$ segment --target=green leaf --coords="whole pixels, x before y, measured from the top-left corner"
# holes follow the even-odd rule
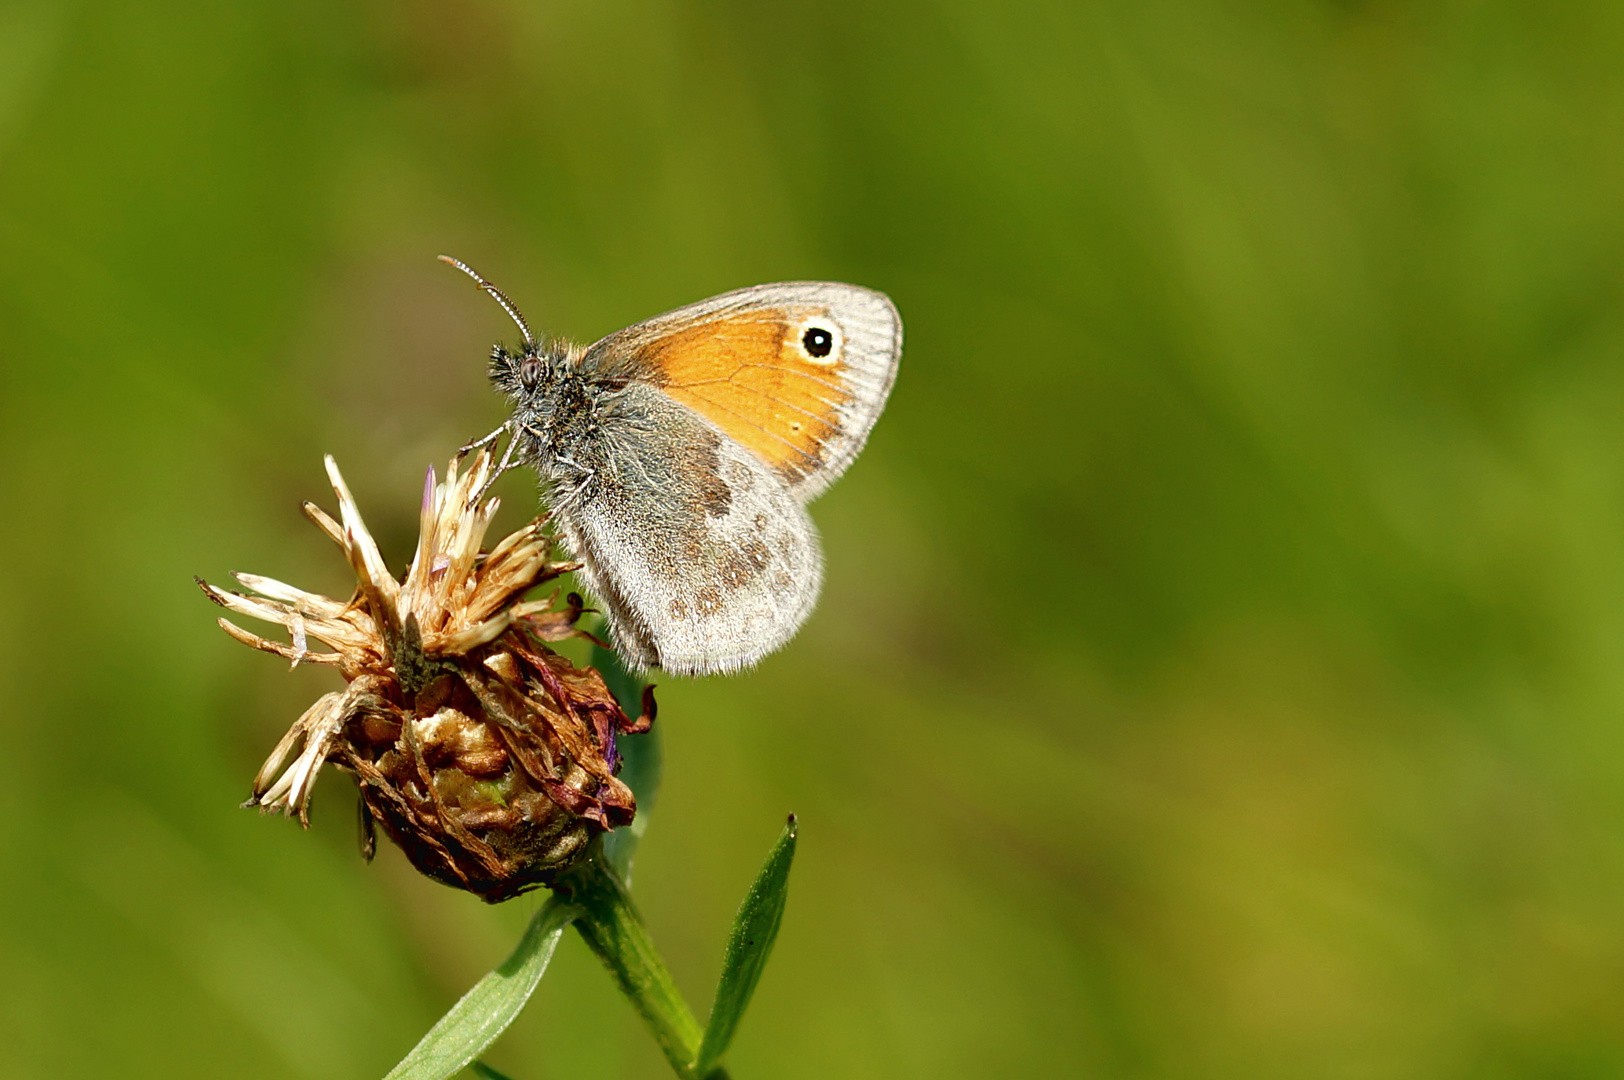
[[[624,885],[630,887],[633,855],[646,830],[659,788],[663,759],[661,728],[656,725],[643,735],[618,735],[617,746],[623,760],[618,777],[630,787],[637,801],[637,812],[632,824],[609,832],[604,841],[604,854]],[[603,676],[606,684],[629,717],[641,715],[644,682],[626,670],[613,651],[594,646],[591,663]]]
[[[723,970],[712,1011],[691,1073],[702,1080],[709,1076],[729,1046],[768,959],[780,925],[787,897],[787,883],[796,845],[797,821],[792,815],[737,912],[725,955]]]
[[[633,859],[637,848],[648,828],[658,786],[663,757],[661,729],[657,726],[642,735],[619,736],[618,745],[623,761],[619,776],[632,790],[636,799],[636,815],[631,824],[612,830],[605,836],[604,855],[626,886],[631,884]]]
[[[469,1071],[480,1080],[511,1080],[506,1075],[480,1061],[476,1060],[469,1067]]]
[[[528,1000],[545,971],[564,928],[580,914],[577,909],[554,896],[538,910],[512,954],[501,965],[481,979],[437,1022],[410,1053],[386,1076],[385,1080],[447,1080],[469,1065],[513,1021]]]

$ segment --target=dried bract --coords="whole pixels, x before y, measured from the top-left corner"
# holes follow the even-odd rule
[[[366,824],[380,824],[424,874],[496,902],[555,879],[599,832],[630,823],[635,809],[632,793],[617,777],[616,735],[647,729],[653,705],[635,722],[627,717],[596,671],[576,667],[544,643],[575,635],[580,600],[520,602],[525,592],[576,567],[550,561],[551,542],[539,518],[482,553],[480,548],[498,502],[479,498],[491,476],[491,456],[481,451],[463,473],[453,461],[442,484],[428,472],[417,549],[404,581],[391,576],[331,457],[325,463],[339,503],[339,521],[307,502],[304,511],[343,550],[358,580],[357,591],[344,602],[255,575],[236,574],[246,594],[198,583],[212,600],[233,612],[287,627],[291,643],[268,640],[221,619],[220,624],[232,637],[292,662],[334,665],[349,685],[319,698],[289,729],[256,776],[248,806],[298,815],[306,825],[313,782],[324,763],[333,762],[357,778]],[[311,638],[332,651],[310,651]]]

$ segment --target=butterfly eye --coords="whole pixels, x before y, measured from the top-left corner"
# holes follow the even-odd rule
[[[804,332],[801,339],[802,346],[811,357],[820,359],[829,356],[834,347],[835,341],[834,336],[829,329],[819,326],[810,326]]]
[[[526,389],[533,388],[539,382],[541,373],[541,359],[533,355],[524,357],[519,365],[518,372],[521,383]]]

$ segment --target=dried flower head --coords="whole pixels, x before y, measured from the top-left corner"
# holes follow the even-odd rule
[[[296,721],[262,766],[246,806],[298,815],[306,825],[314,779],[326,761],[356,775],[371,856],[371,823],[381,824],[422,873],[496,902],[555,879],[599,832],[630,823],[635,810],[632,792],[617,779],[616,734],[645,730],[653,715],[653,699],[645,694],[644,716],[631,722],[595,670],[578,668],[543,644],[578,634],[579,599],[571,595],[564,610],[554,610],[557,597],[522,603],[524,592],[577,567],[550,561],[551,542],[540,517],[482,554],[480,547],[499,502],[480,498],[491,476],[491,456],[481,451],[461,475],[454,460],[440,484],[431,469],[426,480],[417,550],[403,582],[391,576],[332,458],[325,463],[340,506],[339,522],[309,502],[304,511],[344,552],[359,582],[354,596],[342,602],[256,575],[234,575],[253,596],[198,583],[211,599],[231,611],[287,627],[291,644],[267,640],[220,618],[220,625],[237,640],[292,661],[333,665],[349,685],[321,697]],[[311,637],[333,651],[309,651]]]

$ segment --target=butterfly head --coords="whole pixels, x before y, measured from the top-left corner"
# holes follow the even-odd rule
[[[532,341],[516,352],[498,343],[493,347],[488,368],[488,376],[494,388],[509,398],[518,406],[532,405],[548,397],[571,369],[577,350],[563,342],[536,343]]]

